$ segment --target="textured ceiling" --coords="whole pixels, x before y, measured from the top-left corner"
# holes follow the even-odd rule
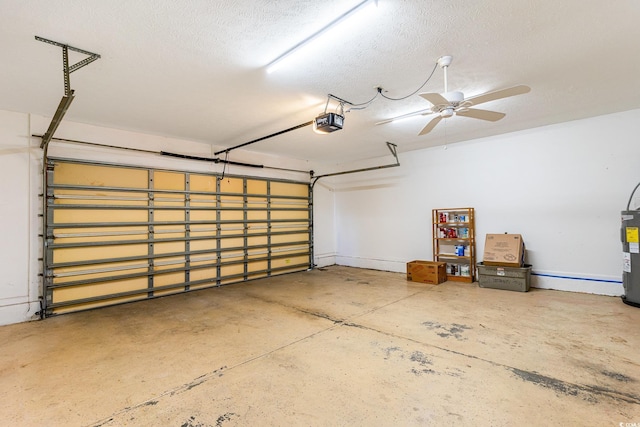
[[[520,84],[531,86],[531,93],[483,104],[482,108],[508,113],[503,120],[493,123],[457,116],[443,121],[428,135],[416,136],[431,117],[423,116],[376,127],[378,121],[431,106],[417,94],[399,102],[378,98],[368,108],[347,113],[344,130],[320,136],[307,127],[251,145],[250,150],[302,159],[334,163],[389,154],[384,141],[396,143],[400,152],[626,110],[640,108],[640,3],[634,0],[599,1],[591,0],[446,0],[381,0],[362,15],[346,21],[314,45],[311,53],[297,55],[275,72],[267,75],[264,65],[361,0],[233,0],[135,0],[0,0],[0,47],[3,59],[0,69],[0,109],[52,116],[63,94],[61,49],[35,40],[36,35],[100,54],[102,58],[70,75],[76,98],[64,119],[211,143],[216,150],[246,142],[308,121],[323,111],[328,93],[358,104],[375,96],[375,87],[382,86],[389,97],[402,97],[416,90],[428,77],[440,55],[454,56],[448,75],[449,90],[460,90],[467,96]],[[440,67],[421,92],[443,92],[444,81]],[[84,57],[73,55],[72,63]]]

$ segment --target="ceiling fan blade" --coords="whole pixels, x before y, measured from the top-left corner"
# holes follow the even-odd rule
[[[486,110],[468,108],[458,111],[456,111],[456,115],[478,119],[490,121],[494,122],[499,120],[503,118],[506,114],[504,113]]]
[[[479,105],[479,104],[508,97],[517,95],[527,93],[531,90],[529,86],[523,85],[519,85],[509,88],[481,94],[464,100],[470,102],[473,105]]]
[[[438,124],[441,119],[442,121],[442,116],[438,115],[438,116],[434,118],[423,128],[419,134],[420,135],[424,135],[428,133]]]
[[[394,117],[392,118],[383,120],[379,122],[375,123],[375,125],[379,125],[388,123],[420,115],[426,115],[431,114],[434,112],[430,109],[423,109],[425,110],[421,110]]]
[[[449,101],[439,93],[422,93],[419,95],[434,105],[449,105]]]

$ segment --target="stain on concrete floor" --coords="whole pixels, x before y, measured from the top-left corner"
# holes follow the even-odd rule
[[[8,425],[51,425],[52,418],[62,425],[87,425],[108,426],[165,425],[201,427],[244,425],[377,425],[455,424],[518,425],[537,419],[543,407],[548,424],[573,425],[588,422],[600,425],[639,422],[632,417],[640,412],[640,393],[630,367],[640,366],[640,334],[634,330],[620,330],[619,324],[640,324],[640,311],[606,297],[539,290],[528,295],[506,292],[484,292],[473,285],[446,283],[436,287],[407,282],[403,274],[332,267],[255,282],[56,318],[29,325],[0,328],[0,342],[6,343],[0,353],[0,395]],[[576,327],[582,328],[596,346],[575,342]]]
[[[426,321],[421,324],[427,327],[428,330],[432,330],[437,331],[436,334],[441,337],[444,338],[454,337],[458,340],[466,340],[467,338],[463,335],[465,331],[473,328],[469,326],[455,323],[449,325],[436,322],[432,321]]]

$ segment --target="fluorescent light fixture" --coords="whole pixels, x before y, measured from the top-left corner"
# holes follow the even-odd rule
[[[377,6],[378,0],[364,0],[354,7],[341,15],[337,18],[321,29],[300,42],[288,50],[266,65],[267,69],[266,68],[267,73],[271,73],[280,67],[283,61],[284,60],[332,28],[336,25],[357,12],[363,10],[368,5],[372,4]]]

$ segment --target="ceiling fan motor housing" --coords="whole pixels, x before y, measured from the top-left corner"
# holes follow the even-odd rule
[[[464,100],[464,95],[462,92],[458,91],[451,91],[443,94],[443,97],[447,99],[449,102],[455,106],[460,103]]]

